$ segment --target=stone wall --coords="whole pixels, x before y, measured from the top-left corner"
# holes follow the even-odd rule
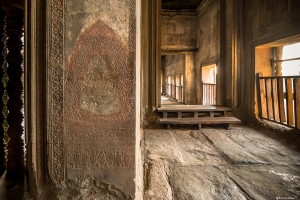
[[[199,51],[197,55],[197,63],[202,64],[202,65],[212,61],[214,61],[214,62],[218,60],[220,55],[220,33],[219,4],[219,0],[210,1],[210,3],[202,6],[200,12],[197,17],[198,19],[197,38],[198,38],[197,42],[197,46],[199,49]]]
[[[62,181],[76,181],[83,177],[91,177],[102,184],[114,185],[115,188],[126,196],[134,197],[135,189],[135,113],[135,25],[135,0],[96,0],[72,1],[54,0],[49,2],[49,54],[49,86],[48,107],[50,111],[49,120],[48,146],[49,158],[48,166],[51,179],[58,184]]]
[[[192,16],[185,14],[181,14],[177,12],[162,12],[162,16],[161,35],[162,36],[161,40],[162,50],[169,49],[177,49],[191,47],[196,47],[196,40],[197,42],[196,34],[197,28],[196,17],[192,15]]]
[[[201,104],[202,94],[201,76],[201,67],[207,65],[213,64],[217,64],[220,57],[220,19],[219,0],[214,0],[212,1],[207,1],[203,2],[199,8],[199,13],[197,17],[198,21],[197,36],[198,40],[197,41],[197,46],[199,50],[197,54],[196,71],[196,78],[197,82],[196,86],[197,94],[197,103]],[[220,79],[218,79],[216,84],[220,84]],[[220,67],[222,66],[217,66]]]
[[[171,76],[179,75],[183,75],[184,71],[185,59],[185,55],[183,54],[179,54],[175,55],[166,55],[163,60],[162,66],[164,70],[164,73],[166,77]]]

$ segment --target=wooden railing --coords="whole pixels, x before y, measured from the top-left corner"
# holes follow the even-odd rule
[[[262,119],[266,119],[287,126],[295,128],[300,129],[300,76],[286,76],[266,77],[262,77],[261,73],[257,74],[258,97],[260,116]]]
[[[177,98],[178,102],[182,102],[183,98],[182,100],[183,88],[182,86],[176,86],[176,100]]]
[[[171,86],[171,96],[176,99],[176,87],[173,83]]]
[[[182,96],[183,92],[183,88],[182,86],[178,86],[173,84],[166,83],[166,94],[171,97],[175,99],[177,99],[178,102],[182,102],[183,98]]]
[[[203,105],[216,105],[216,84],[202,83],[203,87]]]
[[[171,95],[170,84],[168,83],[166,83],[166,93],[167,95]]]

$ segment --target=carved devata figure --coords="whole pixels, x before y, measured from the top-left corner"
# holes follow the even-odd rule
[[[70,106],[71,110],[66,111],[71,115],[80,115],[89,113],[105,115],[119,113],[123,112],[125,101],[131,87],[125,88],[126,84],[130,83],[130,72],[128,64],[128,50],[122,45],[121,41],[110,28],[101,21],[97,21],[94,25],[84,31],[80,36],[75,46],[68,69],[66,78],[67,78],[67,97],[70,101]]]
[[[116,77],[110,72],[109,67],[106,62],[106,58],[102,56],[94,56],[91,60],[89,64],[87,72],[84,77],[82,87],[80,98],[80,102],[81,108],[89,112],[101,114],[110,114],[115,112],[119,112],[121,108],[120,96],[117,89]]]
[[[86,167],[101,168],[134,168],[134,132],[135,116],[134,91],[135,81],[134,66],[130,66],[129,61],[130,57],[128,48],[122,42],[118,35],[106,24],[99,20],[82,32],[79,36],[74,48],[67,68],[65,72],[64,105],[64,120],[65,132],[64,136],[65,154],[65,167],[73,169],[81,169]]]

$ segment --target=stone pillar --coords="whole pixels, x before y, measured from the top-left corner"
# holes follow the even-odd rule
[[[160,81],[161,59],[161,23],[161,0],[153,0],[151,1],[143,1],[141,10],[143,10],[141,22],[143,24],[142,33],[143,37],[141,42],[142,48],[141,56],[142,62],[142,72],[141,70],[142,78],[142,89],[141,95],[143,123],[145,125],[157,122],[156,119],[155,109],[160,106],[161,102],[160,89]]]
[[[185,55],[185,66],[184,75],[185,79],[184,90],[184,103],[188,105],[191,105],[196,104],[196,77],[195,72],[196,66],[195,68],[196,62],[195,64],[196,53],[194,52],[186,52]]]
[[[22,69],[23,57],[21,53],[23,45],[21,40],[23,33],[23,10],[15,7],[9,7],[5,9],[6,15],[7,29],[6,29],[8,38],[7,43],[8,53],[7,57],[8,67],[7,71],[9,79],[7,87],[8,97],[9,95],[8,105],[7,103],[9,112],[7,120],[9,125],[8,132],[9,141],[8,143],[7,166],[7,170],[8,174],[13,173],[24,170],[24,158],[23,141],[21,137],[23,132],[23,128],[21,124],[23,119],[23,115],[21,111],[22,107],[22,102],[21,97],[23,90],[23,85],[21,80],[22,74]]]
[[[5,171],[6,165],[5,155],[4,146],[3,135],[4,137],[4,129],[2,128],[0,128],[0,176]],[[0,52],[1,52],[4,50],[4,42],[1,40],[4,40],[5,42],[4,35],[4,21],[5,15],[4,10],[0,9]],[[5,52],[3,56],[2,53],[1,53],[0,58],[0,67],[1,65],[0,73],[1,80],[2,78],[4,73],[3,72],[2,67],[4,63],[4,57],[6,54]],[[1,81],[0,88],[0,96],[2,97],[4,90],[4,86]],[[0,114],[0,122],[1,126],[4,121],[4,117],[2,113]],[[3,103],[4,102],[0,101],[0,108],[1,112],[2,112],[3,108]]]
[[[275,76],[282,76],[282,62],[277,62],[275,66]],[[283,46],[279,47],[277,47],[276,50],[276,59],[274,60],[282,60]]]

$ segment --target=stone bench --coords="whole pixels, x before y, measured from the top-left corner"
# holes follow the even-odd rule
[[[220,116],[226,116],[224,117],[230,116],[231,113],[233,109],[228,107],[215,106],[195,105],[174,105],[170,106],[165,106],[160,108],[156,108],[159,113],[163,113],[163,118],[168,118],[168,115],[172,113],[177,113],[177,117],[180,118],[184,112],[185,114],[189,113],[193,115],[193,117],[197,117],[200,116],[200,117],[204,116],[213,117],[217,115]]]
[[[198,124],[199,128],[200,130],[201,128],[201,124],[225,124],[227,129],[229,130],[230,128],[230,124],[236,123],[240,123],[242,122],[238,119],[234,117],[202,117],[198,118],[160,118],[159,121],[160,124],[167,124],[169,130],[171,124],[175,125],[180,124]]]
[[[241,123],[241,121],[235,117],[231,117],[232,108],[219,106],[196,105],[172,105],[168,106],[164,106],[160,108],[156,108],[158,112],[163,114],[163,118],[160,118],[159,121],[160,124],[167,124],[169,129],[171,124],[198,124],[200,130],[202,124],[225,124],[228,130],[230,128],[230,124],[235,123]],[[176,118],[169,118],[174,117]]]

